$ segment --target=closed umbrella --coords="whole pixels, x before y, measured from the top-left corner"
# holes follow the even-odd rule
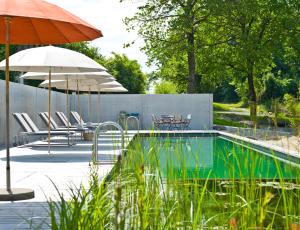
[[[5,64],[6,96],[6,166],[6,189],[0,189],[0,200],[12,200],[29,199],[35,196],[33,190],[23,189],[11,189],[10,166],[10,143],[9,139],[10,135],[9,116],[10,114],[9,107],[9,48],[10,44],[37,44],[41,45],[56,44],[62,44],[67,43],[92,40],[102,36],[102,32],[76,16],[59,7],[41,0],[0,0],[0,43],[5,44],[5,55],[6,59]]]

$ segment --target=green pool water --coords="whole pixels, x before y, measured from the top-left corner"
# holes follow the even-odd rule
[[[300,178],[299,167],[285,161],[279,160],[271,155],[267,155],[257,150],[250,148],[245,144],[241,145],[230,141],[219,136],[211,137],[184,137],[158,138],[146,137],[142,139],[142,143],[146,165],[150,168],[155,164],[159,166],[162,176],[166,178],[196,179],[194,178],[204,179],[208,178],[215,179],[230,179],[234,178],[239,179],[279,179],[277,178],[289,179]]]

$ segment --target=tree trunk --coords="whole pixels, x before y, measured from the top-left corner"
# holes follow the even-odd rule
[[[257,123],[256,117],[257,119],[257,98],[255,89],[254,85],[253,76],[253,71],[249,71],[247,75],[248,84],[249,96],[250,115],[251,122],[253,120],[255,127]]]
[[[188,83],[187,93],[195,93],[197,88],[196,77],[196,63],[195,56],[194,37],[194,31],[187,33],[188,51],[188,68],[189,72]]]

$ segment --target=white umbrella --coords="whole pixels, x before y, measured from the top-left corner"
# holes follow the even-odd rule
[[[121,92],[125,93],[129,91],[128,90],[122,86],[113,87],[109,87],[109,85],[107,88],[103,87],[101,88],[100,86],[100,90],[98,92],[98,107],[99,105],[98,111],[100,111],[100,93],[103,92],[119,93],[123,93]],[[98,116],[98,120],[100,120],[99,118]],[[100,115],[100,112],[99,113]]]
[[[48,109],[48,113],[51,114],[51,73],[67,73],[90,72],[96,72],[105,71],[106,69],[102,66],[90,58],[82,54],[68,49],[51,46],[45,46],[41,47],[33,48],[21,51],[9,57],[10,69],[11,71],[34,72],[49,72],[49,77],[50,83],[48,88],[49,96],[48,101],[49,105]],[[50,116],[49,116],[48,127],[48,151],[50,154]],[[0,69],[3,70],[5,69],[5,59],[0,64]]]
[[[113,81],[105,83],[100,84],[100,82],[97,84],[94,79],[92,80],[76,80],[67,82],[62,80],[57,80],[51,81],[51,86],[60,89],[64,90],[66,88],[70,90],[77,91],[78,99],[78,111],[80,115],[81,115],[79,91],[84,92],[89,92],[89,117],[91,121],[91,92],[96,92],[100,93],[102,89],[122,88],[126,90],[127,91],[119,82],[115,81]],[[49,81],[45,80],[38,86],[43,87],[48,87],[49,85]]]
[[[96,80],[98,79],[80,80],[72,80],[70,79],[68,83],[69,88],[67,89],[76,91],[78,90],[81,91],[86,91],[86,92],[90,91],[97,92],[102,88],[122,87],[122,85],[118,82],[113,79],[115,78],[111,78],[109,82],[103,82]],[[67,81],[61,80],[52,80],[51,82],[51,86],[56,88],[59,89],[66,89],[67,87]],[[38,86],[43,87],[48,87],[49,85],[49,80],[45,80]],[[77,87],[78,84],[78,89]]]
[[[100,92],[113,92],[117,93],[117,92],[119,93],[124,92],[128,92],[128,90],[122,86],[120,87],[108,88],[104,88],[100,89]]]
[[[117,84],[113,83],[104,83],[106,84],[95,85],[97,86],[93,86],[87,87],[89,86],[84,86],[80,87],[81,91],[85,91],[98,92],[98,106],[99,106],[97,110],[98,110],[98,114],[100,114],[100,94],[101,92],[122,93],[122,92],[125,93],[129,91],[121,85],[118,86]],[[89,108],[91,108],[90,103],[90,97],[89,100]],[[98,119],[99,122],[99,117],[97,117]],[[59,87],[58,88],[59,90]],[[90,111],[89,112],[90,114]]]
[[[69,104],[69,86],[74,86],[74,84],[98,84],[110,82],[115,80],[115,78],[111,75],[105,71],[101,71],[103,72],[98,72],[76,73],[53,73],[52,76],[56,79],[63,79],[61,80],[52,80],[51,83],[51,87],[55,87],[56,82],[57,83],[64,83],[65,85],[66,94],[67,116],[67,123],[69,124],[70,117]],[[27,72],[27,73],[23,75],[20,77],[21,79],[40,80],[48,79],[48,74],[46,73],[40,72]],[[49,80],[45,80],[40,87],[49,87]],[[69,136],[68,138],[68,145],[69,143]],[[69,132],[69,125],[68,127],[67,126]]]
[[[52,73],[68,73],[89,72],[93,72],[106,71],[106,69],[92,59],[78,52],[71,50],[63,48],[51,46],[45,46],[43,47],[39,47],[23,50],[14,54],[9,57],[10,69],[11,71],[30,72],[47,72],[51,70]],[[5,69],[5,61],[3,60],[0,64],[0,69],[3,70]]]
[[[85,80],[83,79],[88,79],[92,78],[93,79],[114,78],[113,76],[105,71],[100,71],[102,72],[88,72],[68,73],[52,73],[52,75],[55,79],[56,80],[68,80],[80,79]],[[35,80],[48,80],[48,73],[42,72],[27,72],[27,73],[21,76],[20,79]]]

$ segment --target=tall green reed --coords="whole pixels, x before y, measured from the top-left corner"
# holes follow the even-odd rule
[[[240,229],[258,228],[263,229],[287,229],[294,223],[300,223],[300,169],[293,166],[285,164],[273,157],[264,157],[255,151],[246,142],[241,145],[224,142],[214,138],[207,145],[213,145],[213,158],[207,157],[210,146],[203,148],[204,142],[200,142],[206,137],[192,138],[174,138],[170,136],[161,137],[154,134],[147,138],[138,137],[131,143],[125,155],[115,166],[108,179],[100,181],[97,175],[97,170],[91,171],[91,180],[89,188],[80,188],[71,190],[71,199],[67,201],[60,195],[60,202],[49,202],[52,229],[105,229],[109,228],[118,229],[174,229],[229,228],[234,223]],[[206,167],[207,161],[210,167]]]

